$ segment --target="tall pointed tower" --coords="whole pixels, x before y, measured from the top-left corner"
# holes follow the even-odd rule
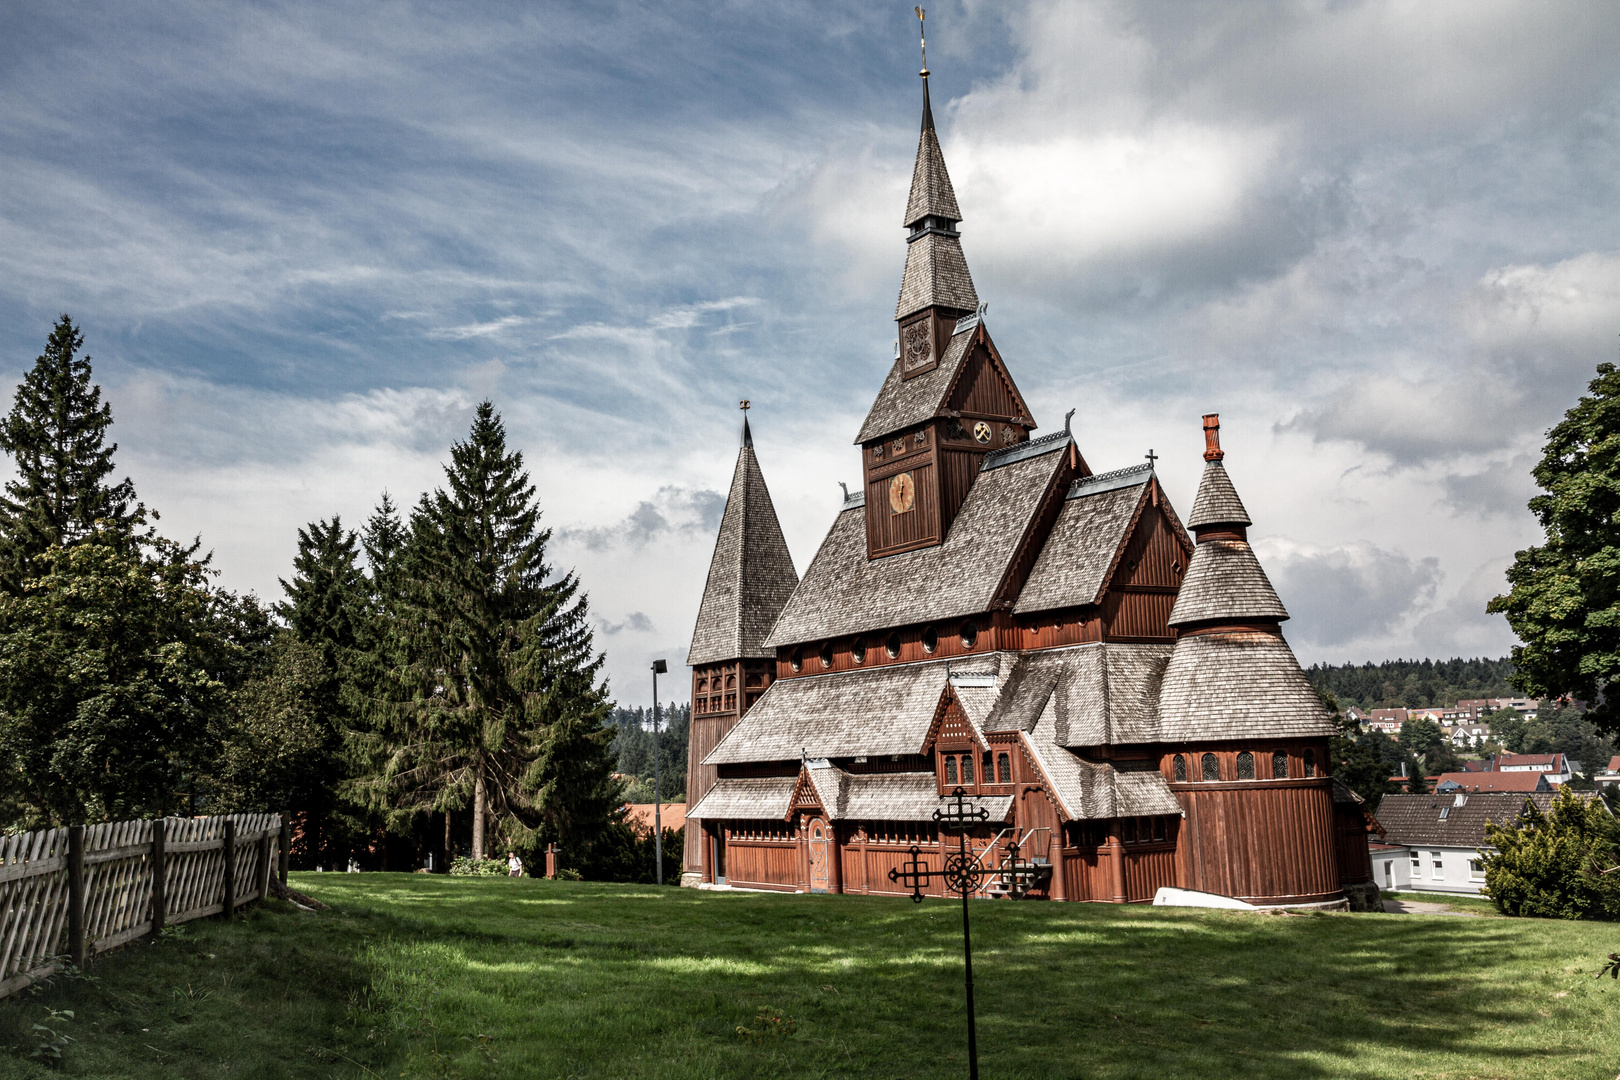
[[[942,544],[986,455],[1026,440],[1035,423],[983,325],[983,312],[964,257],[957,226],[962,219],[935,128],[925,65],[921,132],[904,222],[908,231],[906,260],[895,316],[898,326],[896,360],[856,440],[862,446],[868,559]]]
[[[751,433],[745,411],[740,448],[687,661],[693,672],[686,806],[693,808],[715,783],[716,769],[700,764],[769,686],[775,674],[774,650],[761,645],[799,581],[753,448]],[[701,870],[701,831],[689,822],[684,848],[683,883],[694,883]]]

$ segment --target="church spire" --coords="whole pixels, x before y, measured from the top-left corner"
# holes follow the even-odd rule
[[[753,658],[774,658],[774,651],[761,646],[798,580],[770,495],[756,457],[746,411],[751,403],[743,401],[744,418],[740,448],[695,628],[687,664],[693,666]]]
[[[942,154],[932,114],[925,38],[923,42],[923,108],[918,150],[903,225],[908,229],[907,256],[895,318],[904,325],[919,312],[937,308],[941,324],[977,310],[978,300],[962,251],[957,226],[962,218]],[[920,7],[916,10],[921,24],[925,14]]]

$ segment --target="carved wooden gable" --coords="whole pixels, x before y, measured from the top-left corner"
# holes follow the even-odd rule
[[[807,769],[802,768],[789,804],[788,817],[802,810],[826,810],[823,800],[816,788]]]
[[[945,408],[964,415],[1030,419],[1030,412],[987,333],[982,326],[975,332],[977,337],[966,363],[962,365],[947,396]],[[991,449],[999,448],[1003,443],[998,432]],[[1024,431],[1015,432],[1017,438],[1022,439]]]
[[[948,684],[942,694],[923,744],[922,753],[929,754],[936,749],[959,749],[971,746],[981,750],[988,749],[989,744],[963,710],[953,690]]]
[[[1167,622],[1192,554],[1192,542],[1175,518],[1155,479],[1144,488],[1141,499],[1106,578],[1103,616],[1106,636],[1114,640],[1171,640],[1174,636]]]

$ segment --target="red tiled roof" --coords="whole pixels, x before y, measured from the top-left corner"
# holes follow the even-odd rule
[[[1606,771],[1611,772],[1620,772],[1620,754],[1611,758],[1607,766]]]
[[[627,804],[626,822],[640,834],[651,834],[654,818],[654,804]],[[684,828],[686,816],[686,804],[682,802],[661,804],[660,816],[662,827],[667,830]]]
[[[1545,774],[1536,771],[1508,772],[1497,771],[1484,773],[1462,772],[1442,773],[1435,781],[1437,785],[1450,781],[1456,783],[1463,791],[1476,792],[1504,791],[1509,792],[1530,792],[1538,790],[1545,781]]]

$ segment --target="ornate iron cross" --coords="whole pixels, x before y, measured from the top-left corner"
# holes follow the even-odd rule
[[[926,866],[920,858],[920,848],[914,845],[909,850],[909,860],[897,868],[890,868],[889,879],[911,888],[913,902],[921,902],[923,888],[937,876],[941,878],[948,890],[960,894],[963,907],[963,927],[965,994],[968,1028],[968,1055],[971,1080],[979,1080],[976,1045],[976,1022],[974,1009],[968,898],[991,872],[968,848],[967,835],[974,828],[989,821],[990,813],[985,807],[972,805],[964,789],[958,785],[951,793],[951,802],[944,808],[933,811],[933,820],[944,829],[959,833],[959,850],[945,855],[942,869],[937,871]]]
[[[913,845],[907,850],[911,858],[898,868],[891,868],[888,875],[890,880],[912,889],[912,901],[920,903],[923,898],[922,889],[931,883],[933,877],[938,873],[925,865],[920,858],[921,852],[919,846]]]

